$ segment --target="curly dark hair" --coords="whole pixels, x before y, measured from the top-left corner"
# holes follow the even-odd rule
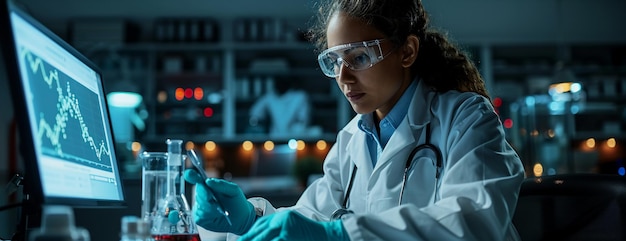
[[[314,42],[319,51],[327,48],[326,31],[329,21],[334,14],[341,12],[353,17],[360,19],[382,32],[395,46],[400,46],[405,43],[409,35],[416,35],[420,42],[418,56],[412,67],[412,75],[417,75],[431,87],[440,92],[445,92],[449,90],[468,91],[475,92],[489,99],[485,84],[478,70],[466,53],[449,40],[445,34],[430,26],[428,14],[424,9],[421,0],[328,0],[319,4],[319,15],[315,24],[310,30],[308,37],[310,41]]]

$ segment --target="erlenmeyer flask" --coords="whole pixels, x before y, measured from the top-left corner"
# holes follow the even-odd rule
[[[165,185],[161,186],[162,193],[157,197],[158,201],[153,201],[153,209],[155,214],[149,217],[152,224],[151,233],[154,240],[175,241],[199,241],[200,239],[198,231],[191,214],[191,210],[185,196],[185,183],[183,179],[184,163],[185,157],[182,153],[182,140],[170,140],[168,139],[166,143],[168,147],[167,158],[167,165],[162,176],[165,180]]]

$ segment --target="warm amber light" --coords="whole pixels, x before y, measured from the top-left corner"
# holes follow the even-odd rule
[[[132,151],[136,152],[140,151],[142,146],[141,143],[137,142],[133,142],[131,145],[131,147]]]
[[[203,89],[199,87],[198,87],[194,89],[194,98],[197,100],[201,100],[203,98],[204,92],[203,94]]]
[[[554,138],[555,136],[555,131],[553,129],[549,129],[547,132],[547,136],[550,138]]]
[[[567,92],[570,92],[572,85],[572,83],[571,82],[567,82],[565,83],[561,83],[553,84],[549,86],[549,89],[559,94]]]
[[[265,143],[264,141],[264,146],[265,150],[270,151],[272,151],[274,148],[274,143],[271,141],[266,141]]]
[[[533,174],[537,177],[541,176],[543,173],[543,167],[540,163],[536,163],[533,168]]]
[[[185,90],[182,88],[176,88],[175,92],[175,96],[176,100],[180,101],[184,99],[185,97]]]
[[[586,143],[587,147],[592,148],[596,147],[595,146],[595,140],[594,138],[591,138],[587,139],[585,143]]]
[[[518,131],[521,133],[519,134],[523,136],[527,135],[527,130],[524,128],[522,128]]]
[[[159,91],[159,93],[157,95],[157,101],[160,103],[165,103],[167,100],[167,92],[165,91]]]
[[[535,130],[531,131],[530,135],[533,136],[538,136],[539,135],[539,131],[538,130]]]
[[[253,143],[250,141],[244,141],[242,145],[242,147],[245,151],[249,151],[253,149]]]
[[[205,149],[210,152],[214,151],[216,148],[216,143],[213,141],[207,141],[205,144]]]
[[[195,143],[191,141],[187,141],[189,142],[186,142],[185,146],[186,150],[190,150],[195,149]]]
[[[299,140],[297,141],[297,145],[296,149],[302,151],[300,150],[304,150],[306,146],[305,142],[301,140]]]
[[[327,146],[327,145],[326,141],[322,140],[318,140],[320,141],[317,141],[316,146],[319,150],[325,150]]]
[[[616,142],[615,138],[610,138],[606,141],[606,145],[610,148],[615,148],[616,144]]]

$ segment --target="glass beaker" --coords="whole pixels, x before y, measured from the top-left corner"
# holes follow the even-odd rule
[[[183,169],[186,156],[181,154],[182,140],[167,140],[168,152],[145,152],[141,154],[143,165],[143,196],[142,211],[143,219],[151,223],[151,234],[154,240],[181,241],[199,241],[199,235],[191,214],[191,210],[185,196],[185,183],[183,179]]]
[[[167,152],[144,152],[139,155],[142,163],[142,201],[141,210],[142,208],[141,217],[142,219],[151,223],[153,219],[162,205],[167,193],[167,172],[168,168],[167,164],[168,156]]]

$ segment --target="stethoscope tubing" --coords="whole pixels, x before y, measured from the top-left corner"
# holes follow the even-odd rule
[[[440,176],[440,170],[442,166],[443,159],[441,151],[434,145],[430,143],[431,126],[429,122],[426,126],[426,138],[425,143],[417,146],[412,150],[408,156],[407,160],[405,162],[405,166],[401,188],[399,198],[398,205],[402,204],[403,195],[408,177],[408,173],[411,166],[414,158],[416,154],[420,151],[424,149],[431,149],[435,153],[436,159],[436,172],[435,176],[436,180],[436,186],[438,186],[438,180]],[[342,207],[331,214],[331,219],[338,219],[343,215],[349,213],[353,212],[347,209],[347,203],[350,197],[351,191],[353,187],[355,176],[358,169],[356,165],[353,165],[352,171],[347,189],[342,203]]]

